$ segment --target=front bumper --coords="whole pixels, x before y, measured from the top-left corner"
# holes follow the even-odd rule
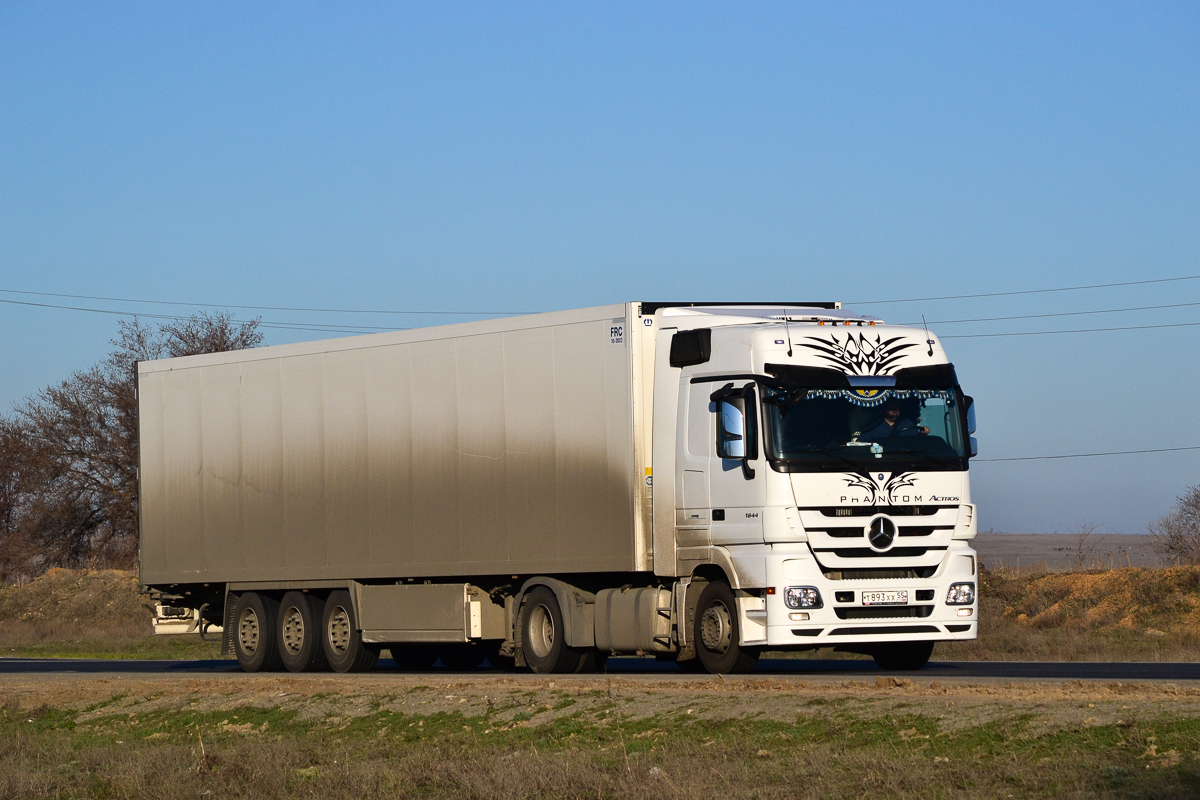
[[[775,594],[741,599],[742,644],[782,649],[803,649],[851,644],[915,641],[975,640],[978,630],[979,581],[976,552],[961,540],[954,540],[934,574],[927,578],[840,580],[826,578],[811,553],[796,552],[767,559],[767,585],[777,588]],[[783,590],[789,586],[812,586],[819,590],[824,606],[816,609],[793,609],[786,606]],[[863,606],[862,591],[908,589],[909,602],[905,605]],[[951,583],[974,582],[975,600],[970,606],[947,606],[945,599]],[[797,618],[805,612],[809,619]]]

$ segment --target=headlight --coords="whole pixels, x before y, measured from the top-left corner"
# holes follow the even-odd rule
[[[975,596],[975,585],[972,583],[957,583],[950,586],[946,596],[946,604],[951,605],[970,605],[974,602]]]
[[[822,608],[822,599],[817,589],[812,587],[789,587],[785,589],[785,602],[788,608]]]

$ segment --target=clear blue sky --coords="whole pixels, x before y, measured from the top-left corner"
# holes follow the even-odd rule
[[[1195,3],[463,4],[60,4],[10,2],[0,5],[0,288],[200,303],[489,312],[541,311],[639,299],[884,300],[1200,275],[1200,9]],[[1000,457],[1200,445],[1199,326],[1047,336],[945,339],[966,388],[978,399],[982,456]],[[1084,521],[1136,533],[1200,477],[1200,451],[1090,459],[975,464],[973,478],[984,529],[1062,531]],[[117,325],[112,316],[0,304],[0,409],[101,358]],[[859,307],[893,321],[944,320],[1200,302],[1200,280],[1115,289]],[[1200,322],[1200,306],[1031,320],[932,324],[942,335]],[[267,322],[424,325],[448,319],[261,312]],[[144,305],[42,298],[46,302],[123,310],[171,311]],[[269,344],[328,335],[272,328]]]

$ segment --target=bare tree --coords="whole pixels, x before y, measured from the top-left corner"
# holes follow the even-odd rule
[[[1075,549],[1076,569],[1083,570],[1094,560],[1096,543],[1093,537],[1100,525],[1088,522],[1079,522],[1072,531],[1075,542]]]
[[[1161,518],[1149,524],[1148,529],[1155,538],[1155,549],[1167,556],[1172,562],[1186,564],[1200,564],[1200,485],[1189,487],[1184,495],[1177,499],[1171,511]]]
[[[204,314],[154,328],[138,321],[122,322],[113,349],[104,361],[38,393],[17,407],[15,417],[0,420],[0,568],[5,579],[37,574],[52,566],[132,566],[137,550],[137,444],[135,384],[135,362],[170,356],[181,356],[258,346],[263,339],[256,320],[239,324],[228,314]]]

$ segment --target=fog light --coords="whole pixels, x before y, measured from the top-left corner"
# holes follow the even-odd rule
[[[822,608],[822,599],[817,589],[812,587],[787,587],[785,591],[785,602],[788,608]]]
[[[957,611],[959,617],[970,617],[973,613],[973,609],[969,608],[962,608]]]
[[[955,583],[950,586],[946,596],[946,604],[951,605],[970,605],[974,602],[975,596],[975,585],[972,583]]]
[[[806,612],[793,612],[788,614],[791,621],[809,621],[809,614]]]

